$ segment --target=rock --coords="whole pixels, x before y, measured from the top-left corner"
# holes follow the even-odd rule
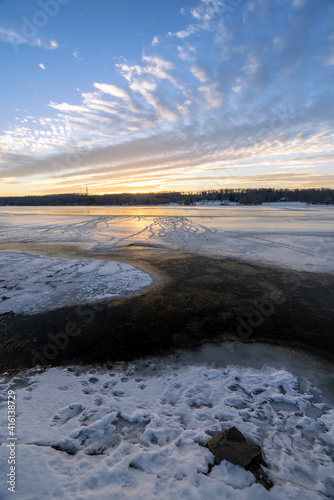
[[[232,427],[212,439],[208,443],[208,447],[215,456],[215,463],[218,464],[225,459],[236,465],[240,465],[246,468],[254,458],[262,454],[260,447],[244,437],[242,433],[237,428]]]
[[[219,464],[222,460],[226,460],[236,465],[240,465],[253,473],[257,481],[261,484],[268,490],[274,485],[263,470],[261,466],[268,467],[262,455],[261,448],[243,435],[236,427],[231,427],[214,438],[209,441],[207,445],[208,449],[215,455],[215,464]]]

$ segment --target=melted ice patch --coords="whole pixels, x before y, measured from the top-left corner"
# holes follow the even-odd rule
[[[304,393],[297,376],[284,369],[267,368],[261,369],[234,367],[182,366],[182,359],[165,357],[127,364],[120,363],[112,369],[71,367],[67,369],[53,368],[41,373],[28,372],[17,378],[4,377],[0,382],[3,396],[0,406],[0,441],[6,442],[7,434],[6,393],[9,388],[16,390],[17,418],[17,469],[20,475],[17,490],[20,500],[34,500],[38,498],[122,499],[147,500],[225,498],[246,500],[259,499],[277,500],[302,498],[306,500],[333,498],[334,486],[333,477],[334,409],[326,400],[318,396],[316,388]],[[234,425],[263,448],[267,462],[271,468],[267,472],[276,485],[268,492],[255,482],[252,473],[225,461],[208,473],[209,464],[213,464],[213,456],[205,446],[210,437]],[[0,469],[6,472],[8,452],[5,446],[0,446]],[[12,498],[6,492],[2,498]]]
[[[92,302],[116,297],[138,290],[151,284],[152,280],[149,274],[129,264],[103,260],[47,258],[39,257],[23,253],[9,252],[0,252],[1,271],[0,282],[0,314],[9,311],[25,314],[33,314],[62,307],[68,305]]]

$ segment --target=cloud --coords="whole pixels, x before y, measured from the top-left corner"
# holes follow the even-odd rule
[[[211,81],[211,80],[205,69],[204,69],[197,65],[193,65],[190,69],[193,74],[200,82],[204,84],[197,89],[204,94],[206,101],[210,107],[220,107],[223,102],[223,95],[219,87],[219,82],[215,81]]]
[[[154,36],[151,43],[153,47],[154,46],[156,45],[159,44],[159,38],[158,36]]]
[[[168,36],[172,37],[174,36],[180,39],[184,39],[194,34],[198,31],[198,27],[197,27],[194,25],[189,25],[186,30],[181,30],[175,33],[169,32],[168,31]]]
[[[110,84],[106,84],[94,83],[94,87],[101,91],[103,93],[111,95],[115,97],[117,97],[124,100],[130,100],[130,97],[128,93],[123,89],[114,85]]]
[[[73,52],[72,54],[77,60],[82,61],[83,61],[83,57],[81,57],[78,51]]]
[[[43,63],[39,63],[38,65],[41,69],[46,70],[45,65]]]
[[[198,8],[193,8],[192,10],[191,8],[191,13],[194,18],[197,19],[201,19],[201,15]]]
[[[176,76],[174,76],[175,65],[159,56],[155,55],[144,55],[142,57],[143,64],[137,65],[130,65],[125,62],[121,64],[116,65],[122,75],[127,81],[132,92],[137,100],[137,107],[143,107],[147,113],[155,112],[155,118],[159,121],[166,120],[176,122],[179,120],[179,113],[180,99],[185,101],[184,97],[182,98],[183,85]],[[166,94],[160,91],[160,87],[162,82],[170,83],[170,98],[166,99]],[[140,104],[139,95],[146,100]]]
[[[174,86],[180,88],[181,86],[177,79],[172,74],[173,69],[174,71],[175,66],[170,62],[158,56],[149,56],[143,55],[142,60],[148,65],[143,68],[143,73],[146,73],[152,75],[156,78],[160,80],[167,80],[171,82]]]
[[[198,80],[203,83],[208,81],[209,79],[209,77],[206,71],[202,68],[196,65],[194,65],[190,67],[191,71]]]
[[[58,48],[59,44],[54,40],[46,42],[40,38],[27,38],[21,33],[13,29],[5,28],[0,26],[0,42],[10,43],[13,47],[15,51],[19,45],[28,45],[34,47],[38,47],[46,49],[50,49],[52,50]]]
[[[223,101],[223,97],[222,92],[218,89],[219,83],[217,82],[213,82],[209,83],[199,87],[199,90],[204,93],[206,100],[210,107],[214,107],[213,108],[222,106]]]
[[[16,126],[9,127],[0,138],[0,174],[4,180],[33,179],[38,176],[54,187],[74,186],[85,181],[103,187],[109,180],[114,187],[146,185],[152,187],[180,189],[199,189],[206,186],[217,187],[231,183],[235,185],[281,185],[320,185],[325,181],[333,185],[333,153],[334,133],[332,119],[333,90],[330,84],[333,73],[332,61],[334,40],[330,21],[334,7],[324,0],[315,5],[310,2],[294,6],[290,0],[236,2],[202,1],[184,14],[191,20],[180,31],[167,37],[157,36],[158,42],[135,61],[122,60],[116,66],[118,81],[92,79],[91,87],[81,92],[81,102],[52,102],[48,103],[50,116],[20,118]]]
[[[194,62],[196,59],[196,48],[192,46],[188,43],[185,47],[179,45],[177,46],[178,56],[181,59],[188,62]]]
[[[84,114],[90,111],[88,108],[84,106],[73,105],[66,103],[60,103],[58,104],[51,101],[48,105],[50,107],[63,112],[68,113],[75,113]]]

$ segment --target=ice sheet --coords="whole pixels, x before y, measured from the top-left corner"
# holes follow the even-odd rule
[[[277,266],[302,270],[334,273],[334,207],[304,206],[280,206],[238,207],[213,207],[86,207],[38,208],[0,209],[0,243],[32,242],[39,243],[55,243],[72,244],[84,249],[97,252],[135,243],[155,246],[161,245],[174,249],[183,249],[190,252],[217,257],[233,257],[260,264]]]
[[[67,259],[45,258],[23,253],[9,252],[0,252],[1,273],[0,280],[0,314],[10,311],[25,314],[33,314],[48,310],[56,309],[67,305],[89,303],[113,298],[136,291],[151,284],[152,280],[149,274],[129,264],[95,259]]]

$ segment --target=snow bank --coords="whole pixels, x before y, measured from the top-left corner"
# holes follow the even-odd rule
[[[70,367],[66,369],[54,368],[38,373],[31,371],[13,378],[3,377],[1,381],[0,469],[2,473],[1,499],[13,498],[3,485],[8,467],[6,395],[9,388],[16,391],[17,418],[17,493],[20,500],[33,500],[47,498],[114,500],[182,499],[199,500],[204,498],[249,500],[268,499],[274,500],[291,499],[316,500],[324,497],[333,498],[334,492],[333,468],[334,410],[321,396],[318,388],[283,369],[265,368],[261,370],[236,367],[181,366],[186,359],[165,358],[115,365],[108,369]],[[207,474],[209,464],[213,464],[213,456],[205,446],[211,435],[219,433],[232,425],[236,426],[248,437],[263,447],[267,461],[271,468],[268,472],[276,485],[268,492],[255,482],[252,473],[224,461]]]
[[[47,310],[56,309],[66,305],[92,302],[117,297],[124,294],[136,291],[151,284],[152,280],[149,274],[131,265],[117,262],[101,260],[44,258],[23,253],[7,252],[0,252],[1,277],[0,284],[0,314],[9,311],[13,311],[17,313],[33,314]]]

